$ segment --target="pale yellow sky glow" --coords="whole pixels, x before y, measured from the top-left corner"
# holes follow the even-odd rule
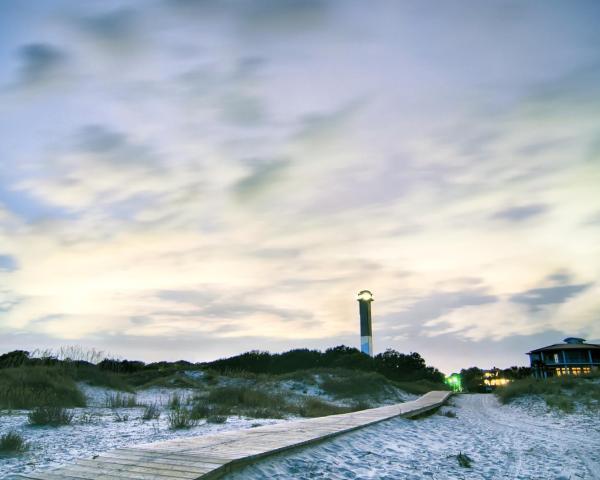
[[[71,2],[66,0],[33,8],[3,7],[12,27],[0,34],[0,134],[5,140],[0,148],[0,351],[79,343],[131,358],[204,360],[252,349],[322,348],[359,342],[356,294],[366,288],[374,293],[374,350],[419,351],[428,361],[446,372],[475,364],[485,367],[524,364],[526,350],[570,336],[600,339],[600,35],[587,14],[554,5],[466,2],[432,9],[385,0],[368,9],[363,2],[284,2],[266,9],[253,6],[262,2],[226,2],[212,9],[200,2],[157,1]]]

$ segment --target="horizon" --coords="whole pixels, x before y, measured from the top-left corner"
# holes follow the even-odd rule
[[[356,295],[364,288],[373,292],[373,340],[375,354],[390,348],[403,353],[414,351],[445,374],[472,366],[505,368],[529,363],[525,352],[574,336],[600,344],[600,54],[599,3],[500,2],[415,3],[294,0],[227,0],[218,4],[192,0],[121,0],[80,2],[59,0],[6,2],[0,5],[0,280],[0,352],[54,348],[75,344],[142,361],[205,361],[256,350],[279,352],[296,348],[361,347]]]

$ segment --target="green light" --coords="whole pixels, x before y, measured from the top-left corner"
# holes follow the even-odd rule
[[[457,392],[462,392],[461,378],[459,374],[452,374],[448,376],[446,376],[445,383],[451,387],[452,391]]]

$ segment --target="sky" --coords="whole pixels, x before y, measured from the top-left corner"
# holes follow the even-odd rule
[[[81,344],[132,359],[205,361],[254,349],[280,351],[292,348],[325,348],[341,344],[359,347],[358,291],[373,291],[374,350],[416,351],[445,373],[474,365],[485,368],[528,364],[527,351],[576,335],[600,343],[600,34],[600,4],[595,1],[523,1],[194,0],[4,0],[0,2],[0,352]]]

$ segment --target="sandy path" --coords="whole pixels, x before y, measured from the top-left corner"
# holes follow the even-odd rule
[[[591,479],[600,479],[600,418],[589,415],[564,415],[548,413],[535,402],[523,405],[501,406],[493,395],[462,395],[453,400],[456,406],[449,408],[457,414],[457,418],[434,415],[420,420],[395,419],[342,436],[332,441],[260,462],[230,476],[229,480],[272,478],[281,479],[431,479]],[[473,460],[472,468],[467,469],[459,467],[455,457],[460,452],[468,454]]]

